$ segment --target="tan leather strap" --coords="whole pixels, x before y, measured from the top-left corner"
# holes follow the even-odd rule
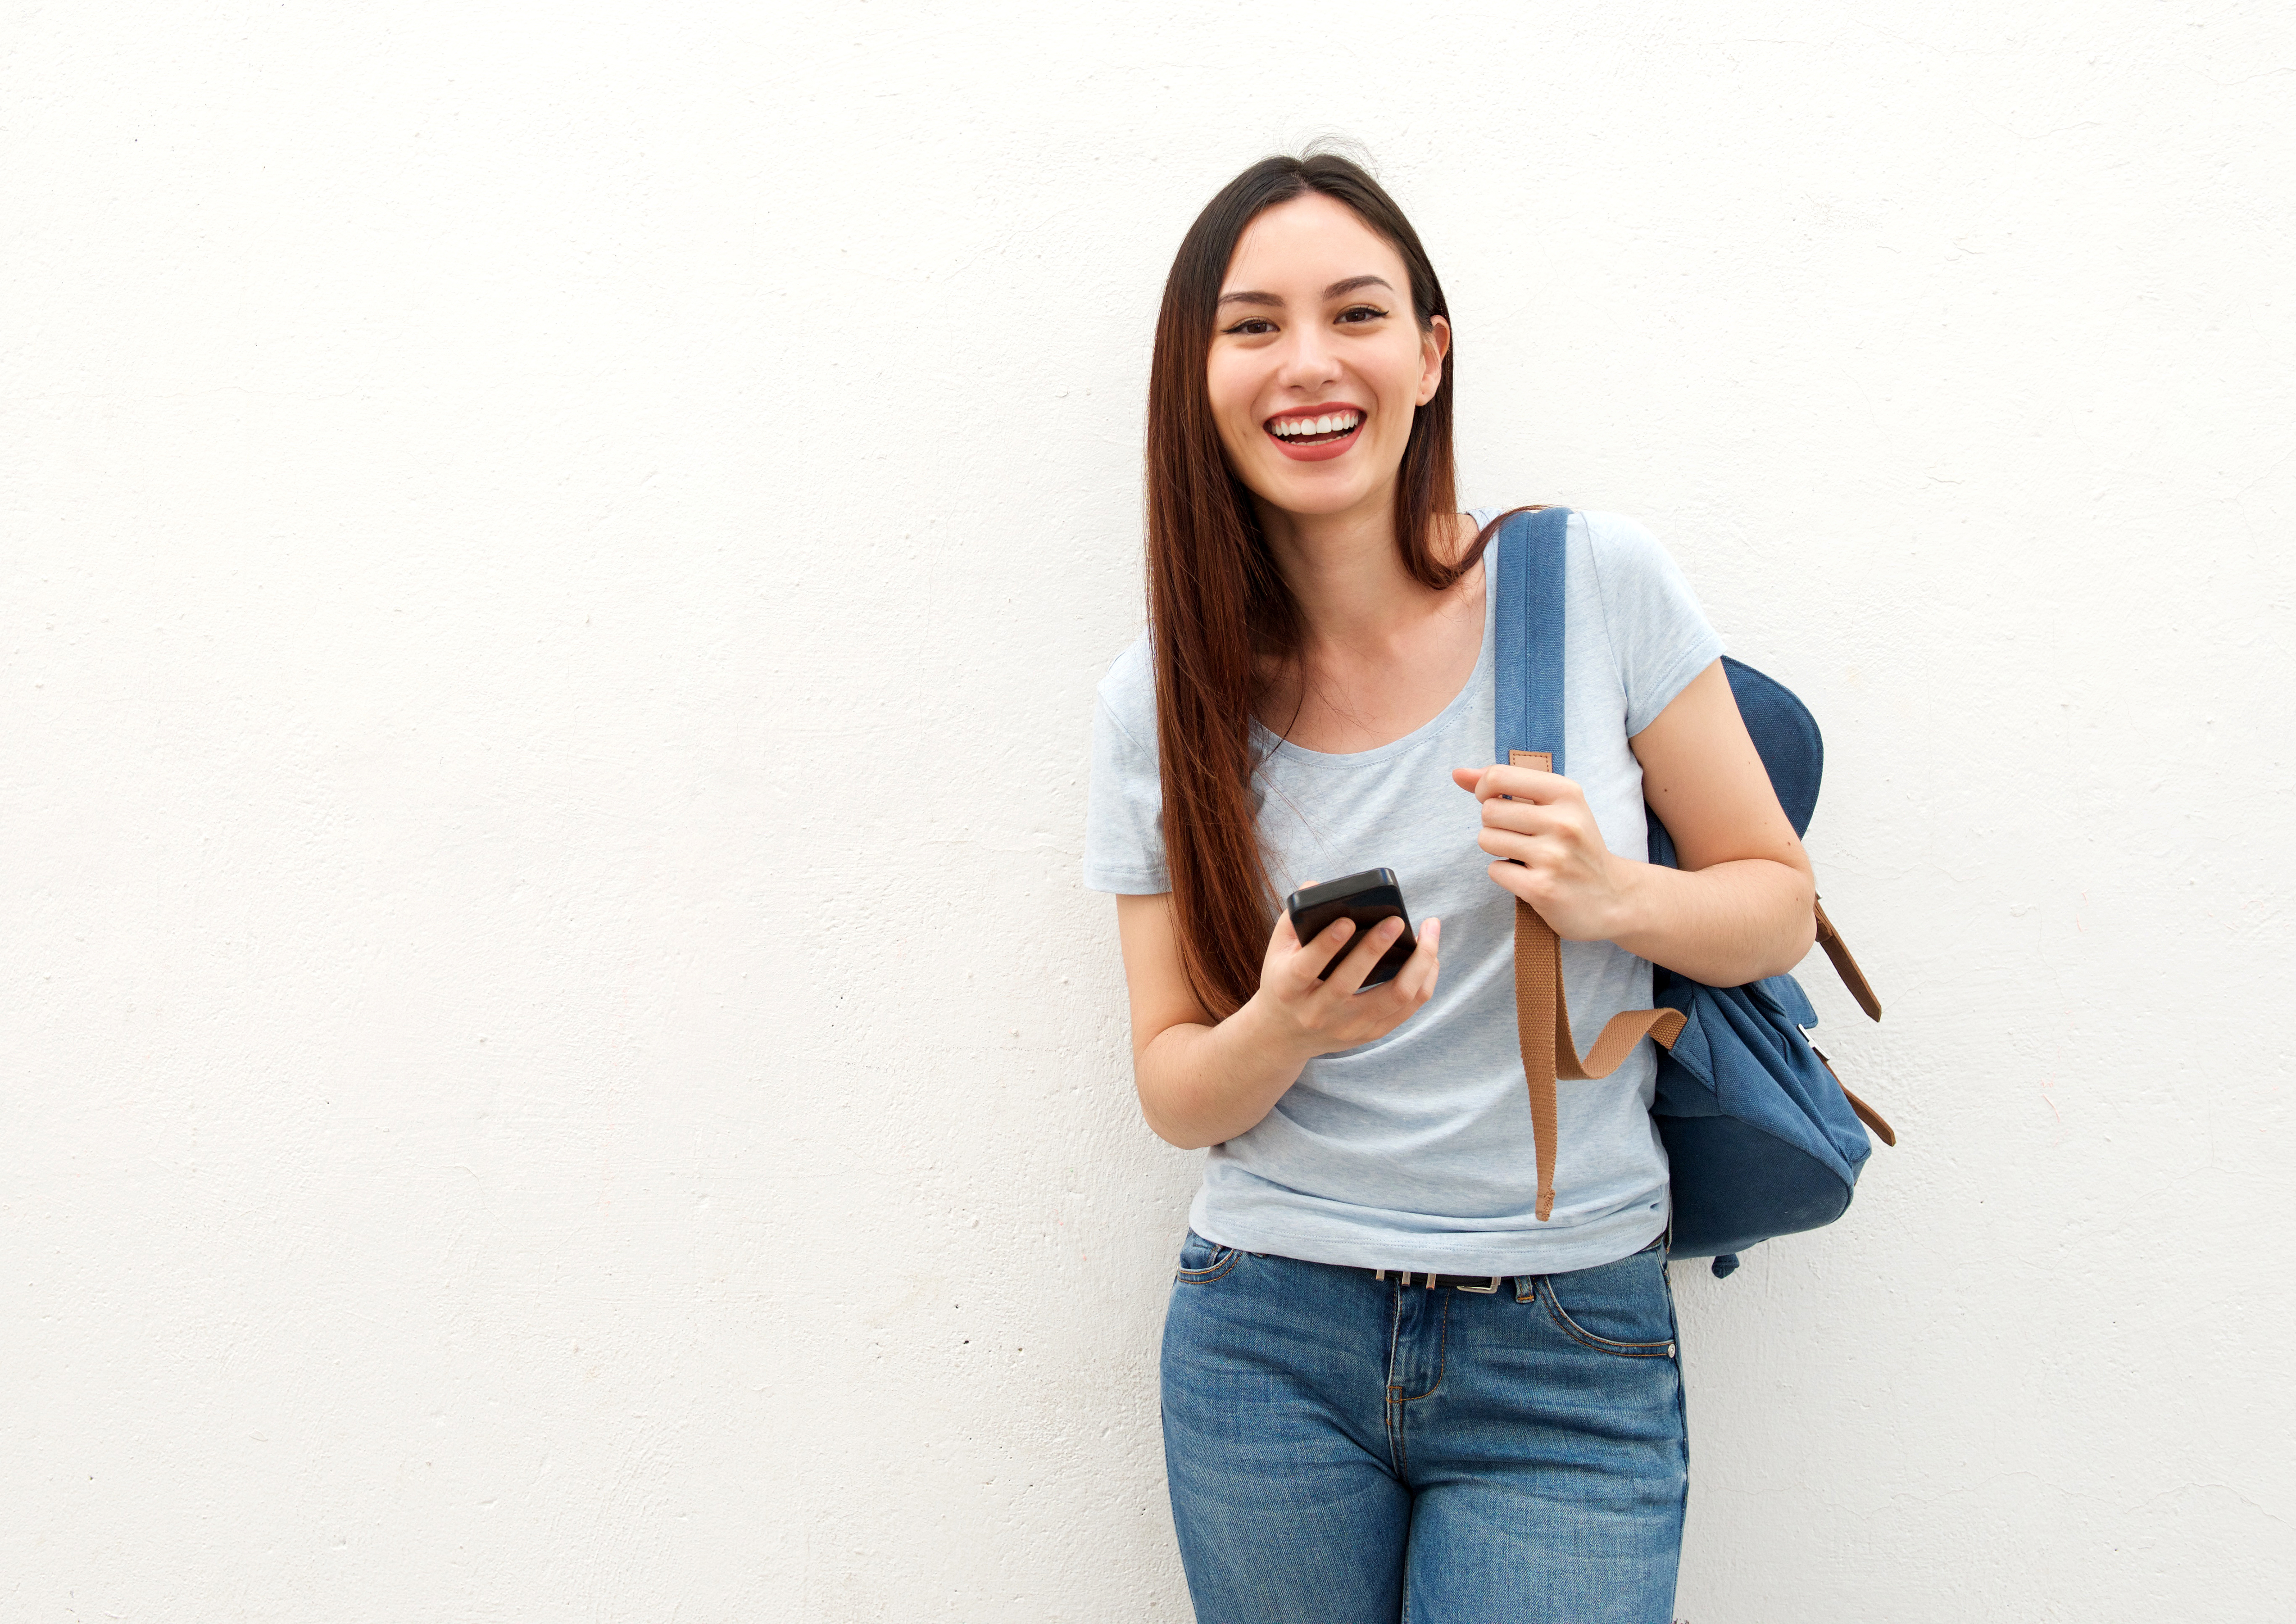
[[[1872,988],[1820,903],[1815,904],[1817,940],[1862,1011],[1877,1022],[1882,1017],[1882,1007]],[[1884,1144],[1894,1148],[1898,1139],[1893,1128],[1877,1111],[1841,1084],[1827,1056],[1813,1044],[1812,1048],[1842,1090],[1855,1114]]]
[[[1815,911],[1817,939],[1853,997],[1869,1018],[1878,1021],[1882,1017],[1882,1007],[1870,985],[1838,931],[1832,924],[1820,902],[1816,902]]]
[[[1873,1133],[1887,1145],[1893,1147],[1897,1144],[1897,1136],[1891,1126],[1876,1111],[1843,1085],[1842,1092],[1857,1115]]]
[[[1887,1145],[1893,1147],[1897,1144],[1897,1136],[1891,1126],[1874,1110],[1844,1086],[1832,1066],[1829,1057],[1813,1043],[1810,1047],[1839,1086],[1856,1115],[1871,1131]]]
[[[1583,1061],[1575,1047],[1562,970],[1559,939],[1546,921],[1527,903],[1518,898],[1515,911],[1515,972],[1519,1045],[1527,1081],[1535,1139],[1538,1182],[1536,1216],[1540,1222],[1550,1218],[1554,1197],[1554,1177],[1559,1128],[1557,1079],[1597,1080],[1612,1073],[1644,1036],[1670,1047],[1686,1020],[1679,1010],[1656,1009],[1624,1012],[1611,1018]],[[1550,771],[1548,752],[1511,751],[1509,764]]]

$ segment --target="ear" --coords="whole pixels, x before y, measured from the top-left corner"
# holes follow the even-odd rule
[[[1425,406],[1439,390],[1442,380],[1444,361],[1449,346],[1450,331],[1447,318],[1439,314],[1431,318],[1431,328],[1422,335],[1423,375],[1416,397],[1416,405]]]

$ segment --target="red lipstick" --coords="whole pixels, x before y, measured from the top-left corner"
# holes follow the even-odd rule
[[[1286,457],[1299,461],[1322,461],[1341,455],[1357,442],[1368,415],[1363,408],[1349,402],[1333,402],[1283,410],[1263,422],[1263,431]],[[1286,436],[1275,433],[1275,424],[1339,414],[1352,414],[1357,421],[1347,430],[1302,436]]]

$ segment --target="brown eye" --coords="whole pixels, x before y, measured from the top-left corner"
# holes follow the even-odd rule
[[[1349,308],[1341,313],[1337,319],[1344,323],[1358,323],[1382,318],[1389,313],[1384,310],[1366,304]]]
[[[1223,330],[1226,334],[1250,336],[1275,331],[1274,324],[1264,318],[1248,318]]]

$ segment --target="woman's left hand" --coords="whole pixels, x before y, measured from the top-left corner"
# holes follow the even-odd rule
[[[1531,905],[1562,939],[1575,940],[1610,939],[1626,930],[1636,865],[1611,852],[1579,785],[1564,776],[1528,767],[1495,766],[1453,770],[1454,782],[1481,802],[1480,849],[1496,857],[1488,871],[1495,882]]]

